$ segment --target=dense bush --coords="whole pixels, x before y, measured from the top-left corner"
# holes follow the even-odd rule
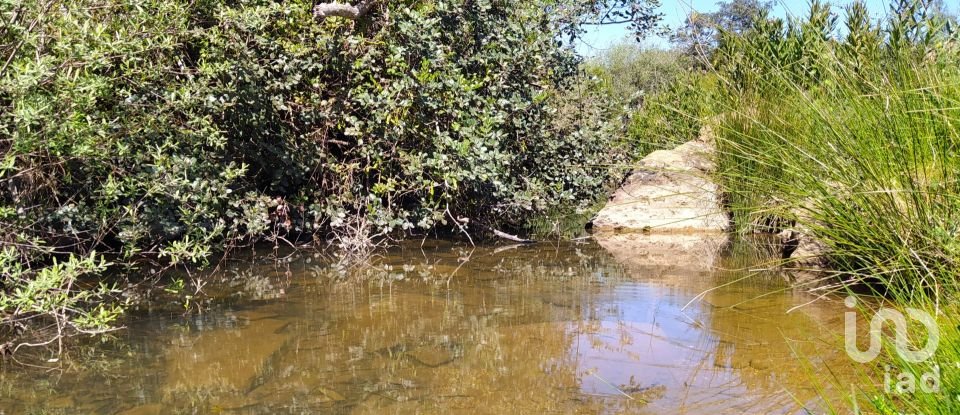
[[[619,43],[588,61],[588,69],[603,81],[612,97],[621,102],[633,106],[640,106],[644,100],[665,90],[686,74],[692,64],[689,59],[676,51],[650,48],[634,43]]]
[[[625,1],[531,1],[515,3],[498,0],[378,1],[360,19],[314,17],[312,1],[136,0],[87,0],[66,2],[7,2],[0,6],[0,17],[9,22],[0,29],[0,237],[21,265],[16,274],[3,272],[8,291],[56,260],[97,250],[130,263],[131,258],[159,258],[160,264],[203,263],[223,248],[269,238],[332,237],[347,248],[367,244],[378,236],[449,230],[477,234],[490,227],[517,227],[538,212],[589,206],[611,180],[609,167],[623,162],[624,150],[614,129],[605,119],[596,88],[579,84],[581,60],[558,39],[560,34],[576,34],[579,18],[611,15],[606,6],[645,25],[643,7],[623,8]]]
[[[672,148],[684,142],[698,138],[707,120],[714,112],[713,108],[717,83],[715,76],[699,72],[693,72],[677,78],[663,90],[647,99],[642,107],[633,113],[628,126],[627,136],[632,150],[640,157],[656,150]]]
[[[209,244],[186,243],[261,236],[273,226],[308,232],[333,229],[359,217],[370,222],[375,232],[414,228],[427,229],[459,217],[487,223],[522,221],[526,213],[591,197],[607,179],[600,166],[618,155],[611,137],[583,127],[584,121],[556,123],[567,85],[578,71],[578,59],[556,43],[548,16],[537,5],[516,6],[498,2],[440,2],[382,6],[390,20],[352,21],[334,18],[315,22],[309,2],[158,2],[132,3],[70,2],[51,14],[39,7],[28,7],[21,26],[6,32],[5,43],[26,40],[12,51],[3,78],[4,223],[19,230],[7,237],[126,246],[126,253],[142,249],[168,254],[176,260],[203,257]],[[41,23],[27,31],[36,17]]]

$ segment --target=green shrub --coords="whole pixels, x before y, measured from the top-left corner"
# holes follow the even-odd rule
[[[598,98],[607,101],[605,113],[625,124],[625,135],[631,159],[640,159],[655,150],[669,148],[698,137],[704,120],[712,114],[711,101],[716,86],[714,77],[693,68],[694,60],[677,50],[648,49],[638,44],[623,43],[617,45],[587,63],[587,71],[596,78],[605,97]]]
[[[693,62],[687,57],[676,51],[651,48],[647,48],[638,43],[621,43],[613,46],[603,53],[587,62],[589,68],[604,82],[611,97],[631,108],[639,107],[646,99],[668,89],[687,73]]]
[[[671,148],[684,142],[698,138],[705,122],[713,113],[713,98],[716,88],[716,78],[710,75],[693,72],[674,81],[662,91],[646,100],[643,106],[632,115],[627,133],[632,151],[640,158],[655,150]]]
[[[104,252],[128,265],[143,254],[159,258],[162,266],[205,264],[215,254],[238,244],[305,237],[334,238],[346,247],[368,244],[379,237],[463,230],[476,234],[493,227],[519,227],[537,213],[589,206],[613,179],[610,167],[623,163],[625,150],[594,91],[582,95],[580,59],[557,39],[559,33],[575,33],[580,12],[590,14],[596,2],[578,0],[559,8],[554,1],[379,1],[359,20],[313,17],[314,1],[225,0],[87,0],[67,2],[8,2],[0,7],[0,17],[9,22],[0,32],[0,239],[19,259],[40,269],[74,253]],[[7,293],[30,278],[5,287]]]
[[[33,323],[40,325],[51,322],[55,327],[53,339],[57,339],[65,329],[87,333],[95,333],[110,329],[112,324],[124,309],[120,304],[110,305],[102,301],[113,297],[113,289],[103,284],[91,287],[79,279],[85,275],[102,273],[109,264],[95,254],[82,258],[71,256],[64,262],[53,261],[51,265],[32,270],[20,261],[15,249],[8,247],[0,251],[0,280],[4,286],[12,289],[0,292],[0,310],[4,310],[8,315],[7,319],[15,323],[19,328],[28,327]]]
[[[370,222],[374,233],[452,226],[453,217],[493,226],[520,225],[531,213],[591,198],[608,181],[604,167],[618,158],[615,137],[595,119],[561,123],[572,80],[578,76],[578,58],[557,43],[551,17],[535,3],[516,5],[494,2],[386,2],[373,12],[392,16],[389,20],[371,18],[355,22],[337,18],[316,21],[311,14],[312,2],[141,1],[133,3],[70,2],[53,12],[29,5],[13,30],[5,31],[4,43],[25,42],[9,52],[10,63],[0,78],[2,172],[4,220],[24,238],[66,238],[89,249],[95,246],[166,255],[173,261],[201,262],[219,241],[257,240],[276,230],[286,233],[336,231],[357,216]]]

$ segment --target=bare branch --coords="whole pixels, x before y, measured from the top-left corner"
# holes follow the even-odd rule
[[[513,235],[494,229],[492,229],[495,236],[505,239],[523,244],[535,243],[537,241],[526,239]]]
[[[623,19],[621,20],[617,20],[589,21],[580,23],[583,25],[592,26],[615,25],[629,23],[633,22],[635,20],[627,19]]]

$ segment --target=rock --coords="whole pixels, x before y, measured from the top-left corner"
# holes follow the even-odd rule
[[[782,270],[786,271],[785,276],[791,283],[798,286],[809,285],[817,285],[824,281],[829,264],[826,257],[827,247],[812,236],[810,232],[798,225],[794,228],[786,229],[775,235],[779,245],[781,257],[784,261]]]
[[[713,171],[712,155],[715,151],[712,143],[707,137],[685,143],[671,150],[657,150],[641,160],[639,168],[632,173],[592,221],[593,231],[640,231],[657,233],[724,232],[730,228],[730,218],[724,211],[718,186],[708,177]]]
[[[781,231],[777,235],[780,243],[781,257],[783,259],[789,259],[798,248],[801,235],[799,232],[791,229]]]
[[[809,231],[794,229],[788,229],[781,232],[777,235],[780,241],[781,251],[781,258],[787,260],[786,267],[792,269],[815,270],[821,270],[827,266],[825,255],[827,251],[827,247],[822,243],[811,236]]]

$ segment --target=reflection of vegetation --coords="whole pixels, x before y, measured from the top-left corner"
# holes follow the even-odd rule
[[[590,242],[472,248],[443,241],[427,240],[403,243],[373,260],[368,267],[336,268],[310,254],[289,256],[284,265],[244,263],[228,267],[221,277],[203,275],[214,301],[174,331],[170,324],[181,320],[159,307],[155,316],[132,328],[131,348],[104,356],[109,377],[85,370],[51,393],[65,393],[92,412],[109,412],[132,405],[127,396],[140,396],[146,402],[161,402],[178,411],[243,409],[249,413],[272,413],[293,411],[379,413],[485,407],[492,411],[632,411],[648,405],[670,406],[697,391],[715,393],[717,385],[697,381],[707,375],[741,381],[754,398],[773,403],[770,375],[788,384],[801,380],[781,364],[762,367],[787,355],[781,333],[802,338],[812,326],[806,315],[780,316],[796,300],[789,296],[750,302],[768,287],[750,282],[718,290],[680,314],[686,301],[718,282],[708,274],[681,269],[657,279],[613,261],[609,253]],[[110,384],[114,399],[86,392]],[[731,403],[710,398],[710,404],[722,407]],[[613,362],[619,370],[611,371],[601,362]],[[781,324],[758,324],[765,318]],[[671,360],[680,353],[684,364]],[[16,388],[6,397],[23,393]],[[273,296],[284,289],[282,300]]]

